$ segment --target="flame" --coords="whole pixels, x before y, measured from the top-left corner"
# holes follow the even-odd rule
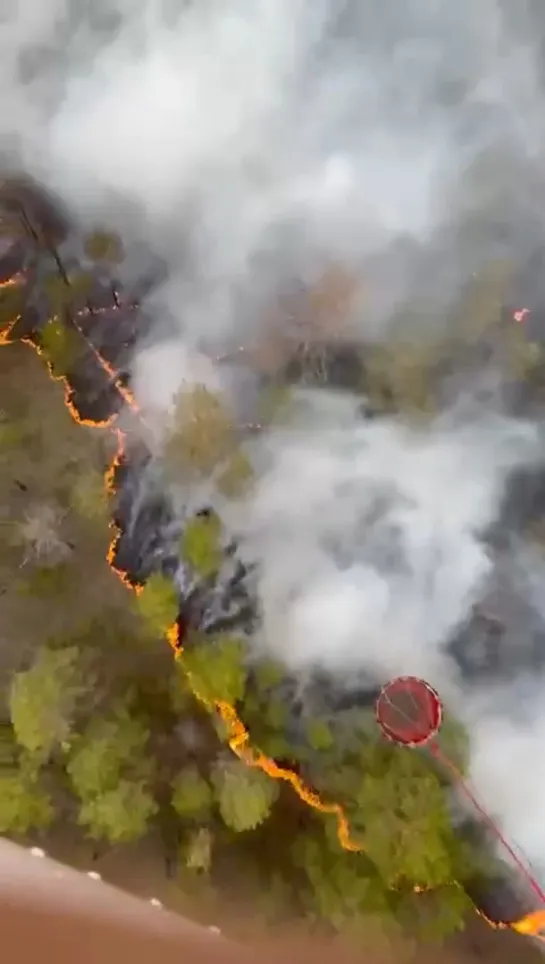
[[[21,316],[17,315],[14,319],[9,322],[0,332],[0,346],[11,343],[11,333],[14,327],[19,320]],[[24,280],[24,276],[22,273],[18,273],[10,278],[0,282],[0,291],[5,288],[16,287],[21,285]]]
[[[527,308],[523,308],[513,312],[513,320],[518,323],[522,324],[530,314],[530,310]]]
[[[83,329],[78,323],[77,319],[88,312],[80,312],[74,319],[74,325],[84,341],[103,370],[115,387],[119,395],[131,410],[140,417],[141,413],[133,393],[123,383],[118,374],[114,369],[92,344],[87,337]]]
[[[289,783],[302,801],[321,813],[335,815],[339,842],[344,850],[356,853],[365,851],[363,845],[352,839],[347,817],[341,805],[333,802],[326,802],[294,772],[280,766],[272,759],[251,745],[249,733],[232,705],[223,701],[210,702],[192,685],[195,698],[209,710],[218,712],[227,729],[229,745],[233,753],[248,766],[260,769],[272,778]],[[117,438],[116,453],[104,476],[105,490],[110,494],[115,493],[115,476],[126,455],[126,434],[114,425],[118,413],[103,421],[86,420],[81,417],[73,401],[73,393],[65,376],[55,373],[50,362],[45,359],[50,378],[63,384],[65,405],[76,423],[90,427],[112,428]],[[508,925],[503,922],[492,922],[477,906],[473,905],[479,915],[493,929],[511,928],[521,934],[533,936],[545,940],[539,933],[545,926],[545,909],[531,912],[518,921]],[[90,342],[79,324],[74,320],[75,326],[101,367],[115,386],[120,396],[135,414],[142,415],[132,392],[124,385],[115,371]],[[116,551],[122,532],[115,523],[110,523],[113,534],[107,553],[107,562],[126,587],[138,594],[143,591],[143,586],[134,583],[125,572],[115,566]],[[183,652],[178,625],[176,622],[166,630],[166,638],[174,653],[175,659],[179,659]],[[10,334],[19,316],[0,331],[0,346],[10,344]],[[40,357],[44,354],[40,346],[29,337],[24,337],[20,340],[31,346]],[[21,276],[17,275],[0,284],[0,288],[21,283]],[[515,320],[523,320],[528,310],[524,309],[514,314]],[[423,892],[425,888],[415,886],[415,892]],[[87,311],[78,313],[80,318]]]
[[[21,315],[17,315],[12,321],[11,320],[1,332],[0,330],[0,346],[5,345],[12,343],[11,334],[14,327],[19,320]]]
[[[74,393],[68,382],[66,376],[55,372],[51,363],[45,356],[43,349],[29,337],[25,336],[20,339],[23,343],[31,346],[36,352],[45,361],[49,376],[53,381],[58,382],[63,386],[64,396],[64,402],[72,418],[77,424],[95,428],[106,428],[111,426],[117,416],[115,415],[103,420],[91,420],[82,418],[79,413],[74,403],[73,398]]]
[[[351,838],[348,820],[340,804],[324,802],[318,794],[307,786],[301,778],[291,770],[281,767],[272,759],[250,744],[250,735],[232,705],[220,700],[211,702],[200,693],[190,677],[192,690],[196,698],[210,711],[216,711],[226,726],[228,734],[228,743],[233,753],[249,767],[258,768],[274,779],[288,782],[293,788],[302,801],[312,808],[322,813],[335,815],[337,819],[337,828],[339,841],[343,849],[352,852],[363,852],[364,847]],[[167,639],[174,652],[175,659],[179,659],[183,652],[177,622],[167,630]]]
[[[9,278],[4,280],[0,282],[0,290],[4,288],[14,287],[18,286],[22,284],[24,280],[24,274],[21,272],[19,272]]]
[[[106,557],[108,564],[112,570],[120,579],[126,587],[138,594],[142,592],[143,587],[132,581],[126,572],[116,567],[115,560],[118,544],[122,534],[121,530],[118,525],[113,522],[110,525],[113,535],[108,548]],[[116,452],[111,464],[106,470],[104,477],[105,491],[110,495],[115,494],[115,477],[117,470],[123,463],[126,453],[126,441],[125,434],[118,428],[113,428],[117,438],[117,447]]]
[[[539,939],[545,942],[545,909],[541,909],[528,914],[520,920],[510,926],[518,933],[525,935],[530,935]]]

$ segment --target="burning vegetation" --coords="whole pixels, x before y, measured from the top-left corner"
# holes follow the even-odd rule
[[[352,692],[338,693],[330,681],[315,677],[304,694],[282,666],[249,657],[246,642],[258,622],[247,574],[212,505],[199,505],[181,521],[171,494],[170,478],[212,478],[219,493],[231,498],[252,483],[252,467],[243,442],[271,419],[281,418],[293,383],[333,385],[362,391],[362,420],[404,408],[412,419],[425,419],[450,388],[454,369],[486,365],[493,355],[519,408],[531,410],[542,393],[545,368],[539,343],[527,341],[528,309],[503,309],[493,334],[495,302],[480,307],[478,331],[446,343],[409,346],[395,333],[387,347],[353,345],[335,335],[335,318],[348,313],[358,287],[335,268],[298,303],[301,337],[293,341],[276,332],[269,345],[241,352],[259,378],[261,392],[256,421],[239,423],[204,385],[182,397],[160,470],[146,440],[150,432],[130,386],[130,364],[136,345],[150,333],[138,292],[127,292],[92,267],[98,263],[113,277],[123,253],[119,241],[97,233],[82,245],[88,268],[60,252],[71,232],[46,200],[13,185],[4,189],[4,254],[0,264],[1,345],[29,344],[45,362],[52,380],[62,385],[65,404],[74,422],[100,433],[102,450],[113,447],[100,491],[80,478],[72,488],[98,521],[111,511],[107,563],[133,595],[130,613],[99,628],[112,651],[101,664],[88,626],[18,663],[8,699],[11,715],[3,725],[7,805],[0,809],[0,830],[25,836],[53,822],[55,793],[71,815],[75,806],[67,787],[80,802],[75,816],[99,847],[141,837],[155,821],[165,844],[170,870],[222,889],[236,861],[241,861],[249,890],[274,892],[265,913],[275,919],[294,911],[340,930],[374,917],[424,933],[446,933],[463,925],[469,893],[494,925],[536,934],[542,923],[518,902],[517,883],[510,884],[514,911],[502,908],[504,891],[488,868],[487,843],[471,820],[456,832],[447,814],[445,773],[432,761],[383,743],[373,723],[374,688],[359,679]],[[451,645],[470,682],[475,669],[476,630],[487,617],[477,612]],[[490,617],[479,671],[502,674],[500,637],[505,624]],[[150,641],[166,637],[176,660],[173,674]],[[27,544],[37,544],[39,528],[36,515],[22,523]],[[45,582],[60,578],[66,558],[39,569]],[[443,738],[455,742],[464,766],[458,725],[448,719]],[[530,638],[523,657],[531,667],[543,655]],[[538,491],[539,507],[528,507],[524,526],[542,511]],[[0,427],[0,441],[9,454],[10,438]],[[502,525],[489,539],[502,541]]]

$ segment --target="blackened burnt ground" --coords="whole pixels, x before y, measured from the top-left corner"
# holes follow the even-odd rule
[[[256,606],[247,585],[245,568],[237,561],[231,545],[218,576],[204,581],[180,559],[181,525],[152,458],[140,439],[127,437],[112,480],[116,494],[113,520],[119,532],[113,563],[136,585],[158,571],[175,580],[180,600],[179,630],[184,639],[191,639],[190,629],[197,629],[200,645],[220,630],[229,629],[245,635],[252,632],[257,620]],[[79,350],[66,372],[69,401],[82,421],[104,422],[120,413],[127,403],[120,388],[130,388],[130,362],[140,342],[150,337],[150,321],[133,291],[125,291],[115,277],[104,279],[104,271],[83,291],[75,291],[60,313],[64,326],[79,338]],[[536,668],[544,664],[544,628],[540,616],[530,605],[520,607],[513,574],[505,566],[501,592],[492,591],[485,607],[478,607],[450,645],[450,650],[468,684],[484,676],[497,680],[521,668]],[[44,279],[56,275],[69,290],[71,278],[78,269],[77,259],[71,253],[66,224],[42,200],[34,207],[26,193],[23,202],[6,206],[6,217],[21,214],[19,234],[4,240],[0,268],[0,278],[7,279],[20,272],[26,280],[24,304],[10,335],[14,339],[26,339],[38,344],[52,312],[43,292]],[[354,714],[371,713],[377,687],[365,678],[355,679],[352,687],[337,688],[326,676],[316,676],[303,695],[296,679],[285,679],[276,695],[288,708],[287,737],[295,747],[306,739],[305,723],[309,712],[320,714],[329,721],[338,739],[349,741]],[[397,399],[387,386],[378,404],[365,405],[367,362],[364,348],[324,342],[309,352],[296,349],[278,376],[283,384],[325,385],[362,392],[361,419],[389,414]],[[512,477],[499,525],[488,535],[491,553],[505,554],[517,539],[523,539],[528,527],[542,522],[545,506],[545,473],[537,470]],[[537,379],[526,388],[524,381],[505,397],[516,398],[516,406],[535,409]],[[524,627],[525,645],[518,647],[515,667],[507,638]],[[503,921],[518,916],[519,907],[503,908],[496,912]],[[496,891],[487,890],[489,902],[494,903]],[[488,349],[481,356],[488,365],[491,356]],[[58,247],[69,250],[62,258]]]

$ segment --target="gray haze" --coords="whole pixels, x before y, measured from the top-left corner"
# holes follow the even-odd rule
[[[517,3],[517,17],[507,17],[496,0],[345,0],[204,0],[188,3],[55,1],[43,6],[17,0],[2,7],[0,38],[0,143],[7,167],[22,165],[60,195],[81,225],[106,224],[125,232],[129,255],[142,242],[168,266],[167,280],[150,302],[159,336],[170,330],[171,344],[142,352],[135,360],[135,386],[142,405],[161,423],[180,385],[202,380],[237,398],[240,369],[216,369],[205,356],[265,340],[279,323],[278,305],[285,292],[316,283],[331,264],[339,266],[354,279],[351,301],[336,323],[336,335],[360,342],[384,339],[398,313],[417,301],[421,309],[405,338],[440,329],[467,282],[492,260],[524,265],[543,248],[544,140],[540,18],[531,4]],[[542,680],[517,673],[517,648],[525,616],[512,623],[513,674],[501,689],[483,684],[466,693],[446,646],[477,603],[493,591],[496,565],[482,535],[498,518],[510,470],[543,461],[540,420],[522,422],[504,410],[501,393],[473,405],[473,386],[463,379],[463,395],[427,427],[413,428],[396,418],[363,427],[351,399],[310,393],[290,426],[264,434],[253,452],[259,473],[247,504],[225,507],[226,517],[240,538],[243,557],[260,562],[255,584],[263,620],[254,644],[277,653],[295,670],[319,665],[341,680],[361,671],[379,682],[401,672],[425,675],[468,723],[472,740],[472,774],[477,790],[504,828],[545,872],[545,768],[540,750],[545,723]],[[513,542],[510,564],[519,566],[515,591],[542,620],[545,605],[534,583],[544,564]],[[537,273],[525,295],[537,305],[543,283]]]

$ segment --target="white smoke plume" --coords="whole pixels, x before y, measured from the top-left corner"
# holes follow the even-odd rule
[[[363,423],[355,415],[352,401],[338,399],[334,420],[324,425],[323,408],[309,410],[291,431],[267,438],[261,453],[263,471],[249,505],[245,503],[236,522],[248,560],[258,560],[257,593],[262,605],[262,628],[259,644],[303,675],[317,668],[327,671],[340,684],[353,689],[365,682],[380,685],[399,675],[417,675],[433,685],[449,708],[467,725],[471,741],[470,781],[490,814],[543,871],[542,811],[545,804],[545,783],[539,763],[539,748],[545,717],[540,704],[544,682],[515,671],[524,652],[525,612],[511,620],[512,678],[503,687],[486,683],[474,687],[464,680],[449,645],[466,624],[473,607],[493,599],[498,590],[498,569],[486,537],[499,516],[508,475],[515,467],[543,463],[543,442],[535,425],[484,412],[470,420],[450,413],[425,428],[408,427],[399,418]],[[530,596],[525,573],[543,574],[543,563],[525,566],[521,598]],[[478,669],[483,654],[477,637],[472,641],[471,662]],[[487,607],[497,617],[498,604]]]
[[[0,36],[0,146],[6,167],[22,166],[59,194],[79,221],[119,228],[135,247],[142,242],[167,265],[167,280],[148,305],[156,319],[156,335],[172,334],[161,349],[154,345],[135,361],[135,387],[147,410],[166,412],[178,387],[189,380],[221,385],[223,375],[201,356],[259,343],[277,324],[285,292],[314,284],[334,264],[355,279],[353,295],[337,323],[338,334],[359,342],[384,337],[394,313],[417,298],[428,307],[425,324],[436,327],[468,279],[494,258],[525,261],[544,244],[538,201],[545,199],[541,170],[545,147],[539,55],[535,35],[545,28],[527,4],[510,23],[498,0],[443,2],[436,0],[344,0],[195,0],[191,3],[57,0],[38,9],[32,0],[14,0],[3,14]],[[498,520],[509,471],[542,460],[540,426],[506,416],[497,406],[474,416],[450,410],[416,431],[397,419],[362,426],[351,400],[321,394],[283,432],[271,432],[256,449],[258,480],[250,502],[227,512],[245,556],[259,563],[257,584],[262,624],[257,643],[281,655],[293,668],[324,667],[339,680],[361,674],[378,682],[403,672],[428,678],[468,723],[473,742],[472,774],[478,791],[505,828],[545,871],[543,824],[545,772],[535,754],[544,726],[539,679],[529,689],[517,673],[501,692],[476,686],[466,695],[447,645],[494,583],[495,563],[482,537]],[[523,688],[526,715],[513,718]],[[524,592],[531,595],[527,566],[522,564]],[[231,368],[228,392],[236,395],[237,379]]]

